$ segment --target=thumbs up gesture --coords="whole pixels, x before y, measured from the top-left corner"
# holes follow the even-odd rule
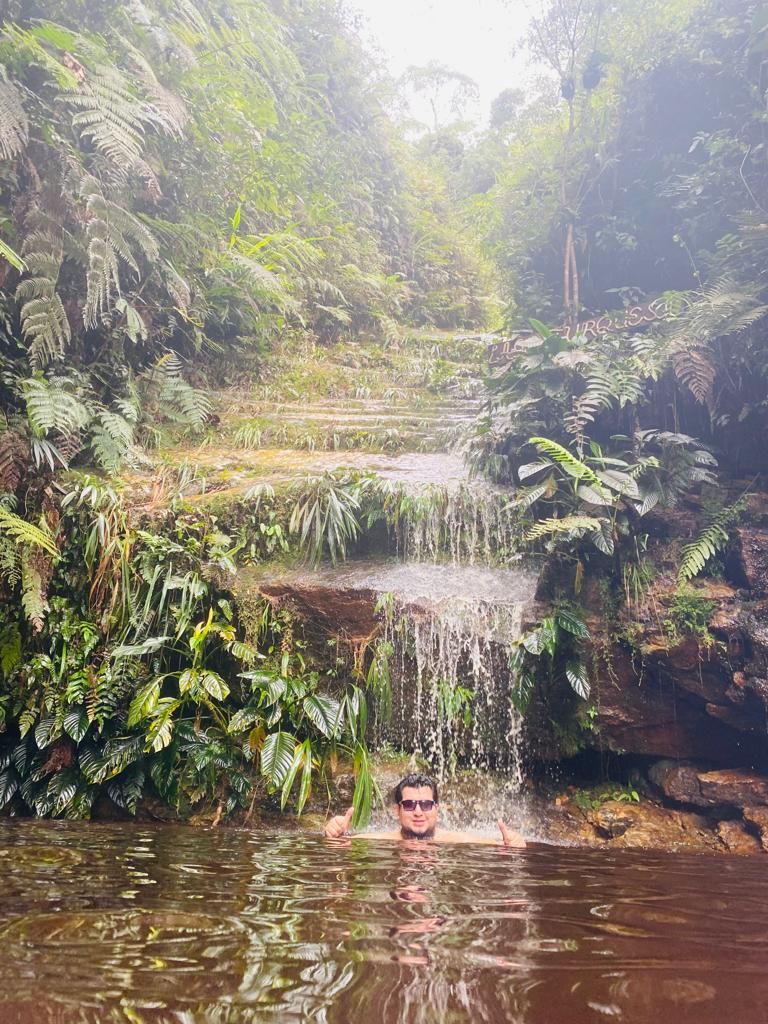
[[[507,827],[505,823],[499,819],[497,823],[502,839],[502,844],[507,847],[512,847],[522,849],[526,847],[526,842],[520,834]]]
[[[350,807],[345,814],[332,817],[326,824],[324,828],[324,833],[327,838],[339,838],[346,834],[349,828],[353,812],[353,807]]]

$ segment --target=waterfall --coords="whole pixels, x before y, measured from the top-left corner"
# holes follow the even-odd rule
[[[396,524],[397,551],[402,560],[415,562],[448,560],[454,565],[492,565],[507,562],[520,547],[519,526],[508,510],[509,494],[477,482],[470,488],[466,483],[431,486],[414,495]]]
[[[391,718],[378,722],[378,740],[425,756],[440,778],[450,775],[459,764],[481,769],[495,769],[507,775],[514,787],[522,783],[521,740],[523,720],[510,698],[509,656],[515,639],[521,634],[524,605],[533,595],[535,576],[526,571],[473,569],[466,566],[459,572],[443,566],[442,584],[453,578],[456,587],[451,597],[441,592],[433,574],[422,573],[432,584],[422,585],[420,593],[389,595],[383,602],[384,631],[379,650],[384,653],[392,706]]]

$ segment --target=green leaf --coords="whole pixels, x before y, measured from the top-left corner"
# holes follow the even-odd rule
[[[322,735],[329,738],[334,735],[336,723],[340,720],[340,702],[328,696],[318,695],[311,695],[304,698],[303,708],[308,717]]]
[[[212,697],[217,700],[224,700],[229,695],[230,691],[229,687],[223,678],[217,673],[210,671],[206,671],[201,674],[200,682],[204,690]]]
[[[566,668],[566,675],[573,689],[578,696],[585,700],[588,699],[590,692],[590,685],[586,670],[583,664],[579,662],[569,662]]]
[[[197,669],[193,668],[189,668],[181,672],[179,676],[179,694],[183,695],[193,690],[198,682],[198,678],[199,674]]]
[[[58,557],[59,551],[51,535],[45,531],[4,508],[0,506],[0,533],[6,533],[18,543],[41,548],[53,557]]]
[[[601,528],[593,532],[590,536],[596,547],[604,554],[610,556],[614,554],[615,547],[613,537],[610,531],[610,524],[606,522],[601,524]]]
[[[551,468],[551,463],[547,462],[536,462],[524,464],[518,467],[517,474],[519,480],[521,481],[541,471],[542,470]]]
[[[5,258],[14,268],[22,272],[26,269],[26,265],[20,256],[6,243],[0,239],[0,256]]]
[[[64,715],[63,722],[63,726],[66,733],[79,744],[87,732],[90,724],[87,708],[83,707],[73,707]]]
[[[158,702],[156,713],[147,732],[146,739],[146,749],[155,752],[159,752],[170,744],[174,727],[172,716],[175,710],[182,705],[182,701],[170,698],[161,698]]]
[[[12,767],[9,767],[0,774],[0,810],[6,805],[18,790],[20,783],[18,775]]]
[[[260,761],[261,773],[267,782],[268,786],[273,790],[281,787],[292,765],[297,745],[297,740],[292,734],[282,731],[278,731],[267,736],[262,746],[260,754]]]
[[[152,716],[157,706],[160,694],[160,680],[151,678],[145,685],[141,687],[132,700],[129,709],[127,723],[128,727],[132,728],[144,719]]]
[[[150,653],[154,653],[162,648],[172,638],[168,635],[158,637],[148,638],[140,643],[118,646],[112,652],[112,658],[131,657],[141,657]]]
[[[590,636],[589,632],[584,622],[572,612],[561,609],[556,612],[555,617],[556,624],[562,629],[574,636],[580,640],[588,640]]]
[[[51,744],[60,734],[60,730],[57,726],[56,718],[47,718],[40,721],[34,730],[34,736],[37,747],[41,750]]]
[[[246,731],[255,723],[261,720],[262,716],[262,712],[258,709],[252,708],[242,708],[235,712],[229,721],[227,729],[228,733],[233,734]]]
[[[630,475],[614,470],[609,470],[598,470],[597,475],[603,484],[611,490],[623,496],[639,499],[640,495],[639,489],[636,481]]]

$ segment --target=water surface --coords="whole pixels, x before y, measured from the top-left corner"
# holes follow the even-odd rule
[[[768,1020],[768,885],[762,860],[586,850],[538,846],[521,853],[494,847],[409,846],[360,840],[337,845],[305,833],[193,829],[180,827],[7,821],[0,823],[2,967],[0,1018],[3,1022],[129,1022],[380,1021],[389,1024],[460,1021],[583,1024],[601,1021],[756,1024]]]

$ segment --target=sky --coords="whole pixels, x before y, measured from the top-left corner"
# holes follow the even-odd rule
[[[392,74],[397,77],[410,65],[423,66],[432,60],[470,76],[480,86],[480,108],[475,115],[483,124],[487,122],[491,100],[506,87],[520,85],[524,74],[522,59],[513,57],[510,49],[524,34],[533,4],[524,0],[401,0],[347,0],[348,9],[358,11],[362,17],[361,34],[376,46]],[[427,119],[426,110],[418,115]]]

